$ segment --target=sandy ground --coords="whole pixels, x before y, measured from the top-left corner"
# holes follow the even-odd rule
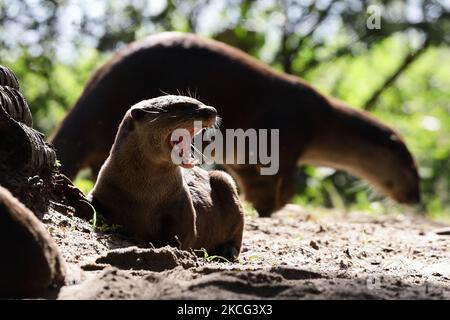
[[[58,299],[257,299],[450,299],[450,235],[439,235],[436,231],[443,227],[416,216],[388,216],[377,218],[355,213],[344,216],[334,213],[320,218],[312,212],[306,212],[291,204],[273,217],[267,219],[247,217],[242,252],[238,263],[219,262],[215,259],[198,258],[193,253],[166,247],[158,249],[138,248],[130,241],[116,234],[107,234],[94,231],[89,223],[79,219],[52,212],[44,217],[44,222],[59,246],[67,265],[68,275],[67,284],[59,292]]]

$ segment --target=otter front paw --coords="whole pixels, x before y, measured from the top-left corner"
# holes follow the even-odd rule
[[[230,261],[230,262],[234,262],[238,261],[239,251],[240,253],[240,248],[235,245],[237,244],[232,244],[228,243],[222,245],[217,248],[212,252],[213,254],[224,258]]]

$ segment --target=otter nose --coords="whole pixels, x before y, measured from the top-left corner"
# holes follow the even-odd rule
[[[202,115],[210,117],[217,116],[217,111],[214,107],[208,106],[206,106],[202,108],[201,107],[200,111]]]
[[[407,195],[407,202],[410,204],[421,204],[421,195],[419,190],[411,190]]]

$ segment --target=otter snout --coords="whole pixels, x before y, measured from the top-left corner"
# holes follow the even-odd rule
[[[199,116],[205,123],[204,122],[204,127],[211,127],[216,124],[217,115],[217,111],[214,107],[208,106],[202,106],[197,112],[197,116]]]
[[[415,188],[417,189],[413,189],[398,197],[397,198],[396,200],[401,203],[409,205],[416,205],[421,203],[421,196],[419,188]]]
[[[213,117],[217,116],[217,111],[214,107],[208,106],[204,106],[198,110],[198,112],[201,116],[208,117]]]

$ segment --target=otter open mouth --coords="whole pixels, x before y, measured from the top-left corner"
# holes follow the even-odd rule
[[[179,165],[184,168],[190,169],[194,167],[199,161],[195,157],[193,153],[191,148],[194,137],[205,129],[207,130],[212,128],[216,125],[216,120],[212,121],[209,121],[208,125],[201,127],[194,127],[184,128],[189,132],[189,136],[183,135],[179,136],[175,136],[171,135],[169,138],[169,142],[172,149],[178,156],[181,162]]]
[[[196,130],[192,127],[193,128],[186,128],[187,131],[189,131],[189,138],[183,136],[175,137],[171,136],[170,140],[170,144],[173,149],[179,157],[181,161],[180,166],[189,169],[193,168],[198,162],[194,157],[193,153],[191,151],[191,144],[193,137],[202,130]]]

